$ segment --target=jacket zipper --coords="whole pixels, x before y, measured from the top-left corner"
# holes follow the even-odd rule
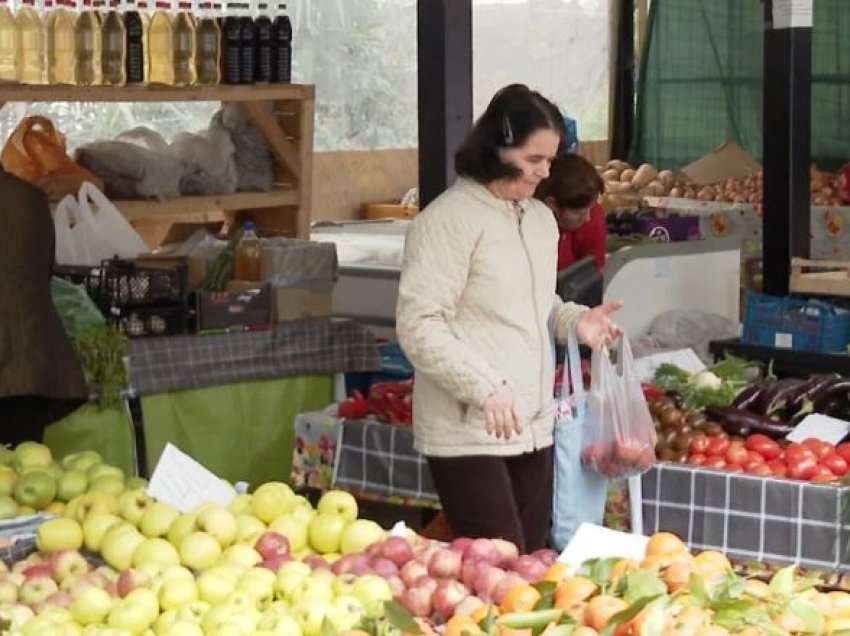
[[[529,270],[531,281],[531,286],[532,304],[534,308],[534,312],[538,335],[540,350],[542,352],[545,345],[545,339],[539,328],[540,322],[540,317],[538,307],[536,301],[536,289],[534,271],[533,265],[524,236],[522,225],[523,212],[521,207],[516,206],[517,218],[517,225],[520,239],[522,244]],[[540,373],[541,393],[545,383],[545,371],[541,356]],[[537,450],[537,442],[534,429],[529,421],[528,426],[532,437],[533,449]],[[538,412],[544,408],[544,406],[541,401]],[[540,399],[544,399],[542,393]]]

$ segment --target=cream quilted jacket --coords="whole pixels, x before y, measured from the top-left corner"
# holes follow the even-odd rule
[[[416,447],[423,455],[440,456],[481,455],[514,455],[550,446],[553,442],[554,409],[553,392],[554,378],[550,326],[562,341],[571,320],[588,308],[572,303],[562,303],[555,293],[558,229],[550,209],[536,200],[521,201],[519,211],[512,203],[495,197],[486,187],[464,178],[430,204],[414,221],[407,233],[396,317],[398,341],[416,369],[413,418]],[[515,390],[525,425],[522,435],[505,440],[487,434],[481,405],[504,381]]]

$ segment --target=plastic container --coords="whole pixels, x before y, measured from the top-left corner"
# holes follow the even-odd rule
[[[174,66],[174,32],[171,19],[169,3],[161,0],[155,3],[156,9],[152,15],[148,29],[147,44],[149,64],[148,83],[155,84],[174,85],[175,81]]]
[[[18,64],[18,35],[15,17],[6,0],[0,1],[0,81],[10,82],[14,82],[18,80],[19,73]]]
[[[76,83],[75,73],[76,63],[76,23],[77,15],[72,0],[58,0],[52,12],[47,15],[46,32],[47,64],[47,79],[49,84],[71,85]]]
[[[221,31],[215,15],[212,10],[212,5],[208,2],[202,4],[196,30],[196,52],[195,59],[197,83],[204,85],[218,85],[221,81],[220,55],[221,43]]]
[[[268,14],[268,5],[264,2],[257,4],[257,14],[254,20],[255,25],[256,37],[255,82],[262,83],[270,83],[272,75],[272,44],[273,27],[272,22]]]
[[[234,276],[236,280],[247,281],[262,281],[262,250],[259,239],[256,233],[254,224],[250,221],[246,221],[244,225],[244,231],[236,250],[235,259]]]
[[[23,0],[23,5],[18,9],[15,19],[17,34],[18,82],[25,84],[44,84],[46,80],[45,52],[46,54],[44,25],[40,16],[35,7],[34,0]]]
[[[240,79],[239,84],[253,84],[255,80],[257,49],[257,33],[253,17],[248,4],[244,2],[240,7],[240,16],[239,20],[240,28],[240,62],[239,67]]]
[[[196,31],[195,22],[191,10],[191,2],[181,1],[178,5],[178,11],[173,21],[174,41],[174,84],[178,86],[190,86],[195,84],[197,79],[195,54],[196,46]]]
[[[277,7],[277,15],[272,26],[272,58],[271,81],[275,83],[291,83],[292,50],[292,27],[290,19],[286,12],[286,4],[280,3]]]
[[[90,0],[83,0],[83,10],[78,17],[75,26],[75,51],[76,55],[75,74],[75,83],[79,85],[102,85],[102,21],[99,13]]]
[[[145,14],[146,3],[137,3],[130,1],[124,14],[124,21],[126,37],[125,54],[125,70],[127,83],[138,84],[146,81],[148,74],[147,52],[146,39],[147,34]]]
[[[226,84],[233,85],[241,83],[241,28],[240,19],[237,13],[237,5],[233,3],[226,3],[225,12],[221,26],[221,81]]]
[[[119,10],[118,0],[112,0],[110,9],[104,18],[103,25],[102,75],[104,84],[114,86],[123,86],[127,83],[126,56],[127,34],[123,15]]]

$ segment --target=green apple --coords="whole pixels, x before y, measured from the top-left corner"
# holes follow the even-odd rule
[[[137,587],[125,595],[124,600],[134,605],[141,607],[144,612],[144,616],[151,625],[157,617],[160,610],[159,603],[157,596],[152,590],[145,587]]]
[[[0,465],[7,466],[12,466],[15,462],[15,454],[13,450],[6,447],[7,446],[0,445]]]
[[[278,593],[279,597],[289,600],[297,586],[311,574],[312,570],[309,565],[300,561],[291,561],[281,565],[277,573],[276,589]]]
[[[172,525],[180,516],[180,512],[173,506],[165,502],[159,501],[151,501],[146,507],[139,521],[138,526],[141,532],[146,536],[150,538],[163,537],[167,535]]]
[[[177,621],[177,612],[174,610],[170,610],[161,613],[154,622],[153,629],[157,636],[162,636],[166,631],[169,626]]]
[[[103,462],[102,456],[96,451],[90,450],[83,451],[72,453],[64,457],[60,462],[63,469],[68,470],[74,470],[86,473],[90,468]]]
[[[125,475],[122,469],[111,465],[102,463],[93,466],[88,469],[87,474],[90,482],[102,477],[111,476],[120,479],[123,483],[125,479]]]
[[[100,548],[101,542],[105,534],[109,529],[122,521],[118,516],[112,514],[96,512],[87,516],[83,522],[82,527],[84,543],[86,549],[92,552],[98,552]]]
[[[258,487],[251,497],[251,509],[254,515],[267,524],[279,517],[292,511],[296,506],[295,495],[289,486],[281,482],[268,482]]]
[[[198,593],[200,599],[209,603],[214,606],[223,603],[232,593],[235,589],[235,582],[227,575],[214,568],[201,573],[197,580]]]
[[[332,589],[336,597],[345,596],[351,596],[354,583],[359,576],[351,572],[347,572],[335,576],[335,578],[332,584]]]
[[[249,545],[241,544],[234,544],[227,548],[222,555],[226,561],[233,562],[244,565],[247,569],[263,561],[262,557],[254,548]]]
[[[362,620],[365,613],[365,609],[363,605],[356,597],[344,595],[336,597],[333,602],[334,611],[331,620],[335,628],[341,632],[345,632],[354,629]]]
[[[341,540],[342,534],[348,522],[345,518],[336,514],[320,513],[310,522],[308,529],[308,535],[309,545],[315,550],[320,553],[335,553],[340,551]]]
[[[19,513],[19,508],[17,503],[13,498],[6,494],[0,495],[0,520],[11,519],[17,517]]]
[[[138,527],[144,514],[153,502],[153,500],[144,490],[128,490],[115,494],[119,494],[119,510],[122,516],[129,522]]]
[[[266,529],[266,524],[250,513],[241,513],[236,516],[237,531],[235,539],[236,543],[245,543],[253,545],[259,537]]]
[[[296,518],[293,513],[278,518],[269,525],[268,530],[279,534],[287,538],[290,548],[290,552],[295,553],[307,547],[308,541],[308,533],[309,521],[303,521]]]
[[[293,616],[300,624],[303,636],[319,636],[322,631],[322,625],[326,619],[331,620],[335,611],[331,602],[315,600],[303,603],[293,607]]]
[[[340,549],[342,554],[352,554],[365,551],[367,547],[384,539],[387,534],[382,527],[374,521],[365,519],[356,519],[348,524],[344,529],[341,536]]]
[[[144,542],[145,538],[132,526],[128,525],[127,529],[119,525],[108,530],[102,539],[101,548],[101,554],[105,562],[119,572],[128,569],[132,564],[133,555],[136,549]]]
[[[290,596],[290,600],[294,606],[313,600],[324,601],[332,601],[335,596],[330,582],[310,576],[304,579],[295,587]]]
[[[125,491],[125,487],[123,478],[113,475],[103,475],[90,480],[88,487],[88,492],[102,492],[112,494],[117,497]],[[120,502],[119,509],[120,511]]]
[[[128,476],[125,480],[125,485],[128,490],[140,490],[147,491],[149,484],[148,480],[144,478],[137,476]]]
[[[297,507],[290,515],[294,519],[301,521],[307,525],[318,513],[314,509],[310,508],[301,507]]]
[[[346,491],[338,490],[330,490],[322,495],[318,503],[317,508],[318,513],[323,514],[334,514],[342,517],[348,521],[352,521],[356,519],[358,515],[358,505],[356,500],[352,494]]]
[[[191,533],[195,531],[195,524],[198,514],[189,512],[179,515],[171,524],[167,532],[167,540],[176,546],[180,545],[183,539]]]
[[[160,607],[164,610],[174,609],[178,611],[185,606],[190,603],[198,600],[198,593],[196,581],[180,578],[165,581],[159,591],[158,597]]]
[[[36,510],[40,510],[54,499],[56,494],[56,484],[54,479],[47,473],[40,471],[32,471],[21,476],[16,483],[14,487],[14,498],[20,505],[30,507]]]
[[[301,626],[290,614],[267,610],[261,618],[257,626],[258,630],[266,630],[274,636],[301,636]]]
[[[218,561],[222,553],[222,549],[220,544],[214,537],[207,533],[198,531],[193,531],[182,539],[179,550],[182,564],[196,571],[202,571],[211,567]]]
[[[15,484],[18,478],[18,474],[12,467],[5,465],[0,465],[0,494],[5,495],[11,495],[13,492]]]
[[[124,598],[113,605],[107,617],[107,625],[113,628],[125,630],[131,634],[136,635],[140,635],[152,624],[153,620],[149,618],[147,610],[143,605]]]
[[[393,599],[393,592],[386,580],[376,575],[362,575],[354,583],[352,587],[352,595],[360,601],[365,609],[366,615],[370,618],[381,618],[384,614],[385,602]]]
[[[252,502],[252,495],[248,493],[239,493],[230,502],[227,507],[234,515],[239,515],[247,513],[251,513],[252,507],[251,500]]]
[[[75,497],[69,504],[69,508],[72,502],[78,501],[73,515],[78,521],[82,523],[88,515],[96,513],[105,513],[118,515],[119,511],[119,501],[117,496],[111,493],[103,492],[88,492],[81,496],[79,500]],[[66,511],[66,516],[72,516],[70,511]]]
[[[57,499],[63,502],[67,502],[86,491],[88,487],[88,478],[84,472],[77,470],[69,470],[59,478],[57,486]]]
[[[178,610],[178,620],[186,620],[199,625],[204,616],[209,610],[211,606],[208,602],[201,600],[197,600],[186,604]]]
[[[177,618],[161,631],[156,632],[157,636],[205,636],[204,630],[196,623],[187,619]]]
[[[274,573],[269,570],[263,570],[272,575],[271,580],[258,576],[250,576],[252,570],[248,570],[237,583],[236,590],[247,592],[254,600],[256,608],[263,609],[268,607],[274,599],[274,585],[276,577]]]
[[[19,588],[19,601],[28,605],[33,606],[43,602],[54,593],[58,591],[58,585],[53,579],[48,576],[38,576],[40,577],[26,579]]]
[[[52,463],[53,459],[50,450],[46,445],[31,441],[24,441],[17,445],[14,451],[15,461],[20,468],[35,466],[40,466],[47,467]]]
[[[208,533],[218,541],[222,548],[226,548],[233,543],[237,535],[237,522],[235,516],[227,508],[217,506],[208,509],[200,513],[196,521],[196,529]]]
[[[178,565],[180,562],[180,556],[177,549],[170,543],[166,540],[160,537],[154,538],[146,538],[138,546],[132,556],[132,562],[135,567],[139,567],[142,565],[152,563],[160,565]]]
[[[74,620],[81,625],[99,624],[103,622],[109,614],[114,602],[112,597],[103,589],[93,586],[88,586],[81,590],[74,599],[70,607],[71,614]]]
[[[89,572],[90,566],[84,556],[77,550],[62,550],[51,553],[49,563],[51,575],[61,588],[71,586],[76,581],[78,581]]]
[[[54,518],[46,521],[39,526],[36,535],[36,545],[40,552],[47,554],[64,550],[79,550],[83,544],[83,532],[79,522],[66,518]]]

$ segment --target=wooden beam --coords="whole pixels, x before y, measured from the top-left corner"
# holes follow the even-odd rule
[[[241,102],[241,107],[252,122],[260,131],[267,140],[271,153],[277,161],[288,168],[299,182],[302,176],[302,162],[295,146],[286,136],[281,129],[273,111],[268,102]]]

